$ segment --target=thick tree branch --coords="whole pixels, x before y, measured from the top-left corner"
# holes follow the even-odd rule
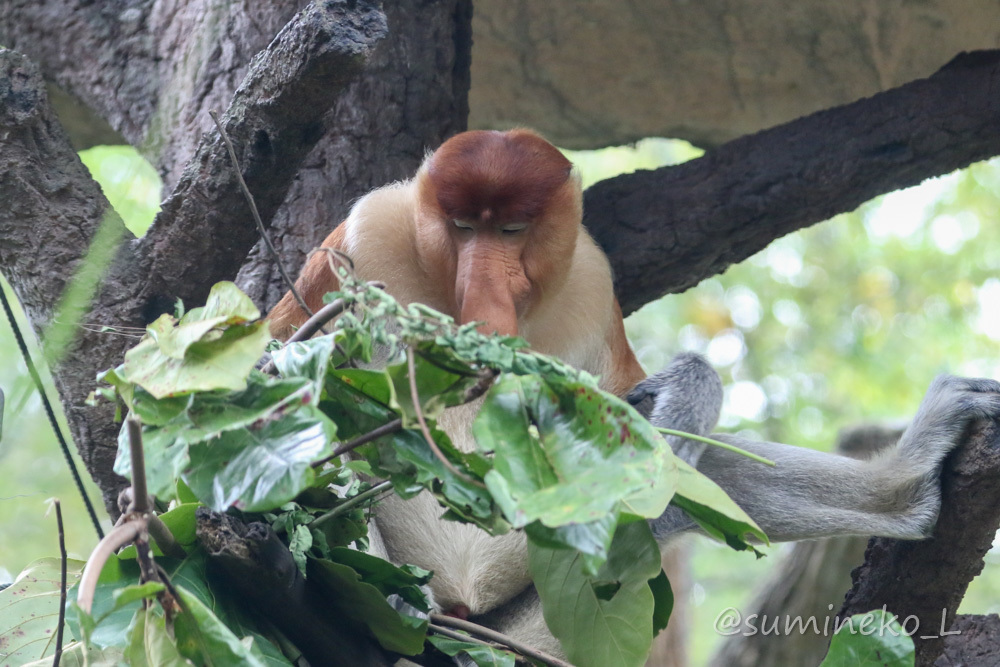
[[[366,57],[387,32],[384,15],[370,3],[315,2],[295,17],[278,35],[268,48],[253,58],[247,76],[221,120],[235,146],[246,183],[253,194],[263,220],[269,221],[283,200],[302,161],[323,135],[323,115],[351,80],[361,73]],[[143,298],[150,306],[149,318],[169,309],[176,298],[200,300],[216,280],[233,277],[259,237],[224,145],[216,131],[203,138],[200,147],[145,238],[139,242],[135,255],[148,265]],[[113,289],[120,296],[120,285]]]
[[[616,278],[616,291],[625,314],[666,293],[679,292],[756,253],[778,237],[845,212],[874,197],[1000,154],[1000,51],[984,51],[960,55],[934,75],[845,106],[834,108],[731,142],[683,165],[619,177],[596,184],[585,193],[585,223],[609,256]]]
[[[77,144],[108,134],[109,126],[141,151],[162,173],[168,191],[173,188],[196,146],[196,137],[211,128],[208,109],[225,109],[246,73],[251,58],[270,43],[278,31],[307,4],[307,0],[271,0],[248,9],[246,3],[187,0],[182,3],[160,0],[104,0],[100,2],[79,2],[75,0],[6,0],[0,7],[0,43],[24,53],[40,66],[47,81],[55,82],[63,92],[52,100],[65,125],[70,114],[75,116],[66,128]],[[81,125],[82,108],[91,109],[91,117]]]
[[[955,613],[971,580],[983,570],[983,557],[991,546],[1000,522],[1000,424],[993,422],[977,422],[965,445],[947,460],[942,475],[942,508],[933,537],[923,541],[903,541],[873,537],[868,546],[865,563],[853,572],[854,583],[839,614],[840,618],[882,607],[904,619],[912,614],[919,622],[919,631],[913,638],[917,646],[917,666],[933,664],[943,649],[942,627],[947,631],[955,617]],[[962,639],[956,635],[948,638],[956,651]]]
[[[212,511],[207,508],[198,508],[197,513],[197,534],[199,542],[207,552],[211,566],[210,573],[222,579],[232,592],[244,601],[247,609],[251,614],[261,613],[295,644],[312,665],[369,665],[376,667],[389,664],[376,643],[368,638],[364,631],[351,625],[331,607],[328,591],[325,596],[316,585],[307,585],[287,548],[267,525],[262,523],[245,524],[234,517]]]
[[[22,57],[5,51],[0,82],[4,105],[0,141],[0,193],[13,204],[0,212],[0,260],[37,331],[41,332],[76,263],[92,242],[107,204],[76,157],[49,110],[41,79]],[[313,4],[297,16],[254,62],[223,121],[242,150],[243,172],[268,220],[283,199],[303,158],[323,135],[322,117],[349,81],[361,71],[366,54],[386,33],[383,15],[369,3],[322,2]],[[176,298],[199,303],[215,280],[233,277],[258,237],[221,142],[216,133],[207,137],[147,237],[122,246],[93,305],[88,319],[105,324],[141,326],[169,309]],[[73,433],[86,465],[104,492],[106,504],[112,508],[118,485],[111,470],[117,430],[108,408],[98,412],[83,405],[98,370],[119,364],[129,340],[89,331],[78,336],[75,351],[53,369]],[[112,221],[121,234],[121,222]]]

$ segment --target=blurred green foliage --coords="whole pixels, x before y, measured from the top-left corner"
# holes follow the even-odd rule
[[[939,371],[1000,378],[1000,163],[997,159],[871,201],[856,211],[779,240],[746,262],[686,292],[648,305],[626,321],[629,334],[646,370],[656,371],[680,350],[697,350],[707,355],[723,377],[727,398],[720,430],[747,430],[763,438],[826,449],[834,445],[837,428],[873,420],[904,420],[913,415],[929,382]],[[70,551],[84,556],[95,540],[7,326],[0,324],[0,385],[8,395],[0,453],[0,580],[21,570],[31,559],[56,553],[55,519],[45,519],[45,498],[58,495],[64,502]],[[745,604],[750,582],[759,580],[777,558],[758,561],[701,540],[693,560],[693,664],[703,664],[719,638],[711,628],[715,616],[727,606]],[[81,155],[132,232],[143,234],[157,210],[160,186],[154,170],[128,147],[98,147]],[[631,147],[567,153],[580,168],[586,185],[622,172],[680,162],[700,155],[699,149],[675,140],[649,139]],[[1000,612],[1000,576],[990,567],[972,585],[961,610],[970,613]],[[995,566],[1000,555],[994,551],[986,557]]]
[[[40,400],[5,318],[0,318],[0,386],[6,394],[3,436],[0,445],[0,582],[8,581],[33,560],[59,553],[54,515],[48,515],[48,498],[58,497],[62,502],[66,528],[67,547],[72,556],[86,557],[96,543],[96,536],[45,414]],[[105,195],[133,234],[143,235],[159,209],[161,183],[154,169],[130,146],[100,146],[81,152],[80,157],[102,187]],[[5,290],[14,307],[19,327],[28,342],[32,357],[40,371],[65,433],[69,433],[50,377],[32,331],[7,283],[0,276],[0,288]],[[102,227],[99,235],[104,241],[96,243],[89,254],[91,261],[107,261],[119,235],[113,231],[121,225],[113,219]],[[105,516],[100,495],[77,456],[77,464],[99,515]],[[58,321],[70,320],[83,304],[60,301]],[[47,352],[59,354],[64,332],[55,327],[45,345]],[[84,285],[76,294],[63,295],[72,301],[84,301],[90,297]]]
[[[914,413],[932,378],[940,372],[1000,378],[1000,160],[992,160],[874,200],[852,212],[781,239],[743,263],[685,292],[649,304],[626,320],[626,329],[641,362],[650,373],[660,369],[677,351],[692,350],[705,354],[723,378],[726,398],[719,430],[749,432],[753,437],[828,450],[834,448],[838,429],[867,422],[906,422]],[[730,605],[744,610],[752,586],[780,559],[781,547],[772,549],[772,557],[757,562],[701,539],[692,544],[692,664],[704,665],[720,637],[712,630],[715,617]],[[995,548],[987,557],[987,570],[970,587],[962,607],[963,614],[1000,612],[1000,568],[1000,555]],[[670,165],[698,155],[696,149],[675,140],[646,140],[635,147],[637,165],[650,168],[655,157]],[[589,182],[592,163],[608,174],[601,150],[582,155],[569,153]],[[621,147],[609,152],[614,163],[628,162]]]

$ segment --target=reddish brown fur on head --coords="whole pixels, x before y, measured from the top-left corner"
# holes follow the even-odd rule
[[[440,147],[426,164],[428,177],[434,188],[439,206],[448,218],[463,220],[530,222],[540,217],[558,189],[565,184],[572,170],[572,164],[552,145],[531,131],[520,129],[507,132],[489,131],[470,131],[455,136]]]
[[[420,207],[417,223],[417,254],[432,284],[447,286],[450,291],[443,299],[453,304],[452,314],[462,322],[485,321],[485,330],[517,334],[517,321],[549,290],[560,284],[568,272],[580,227],[581,209],[578,179],[572,177],[572,164],[552,145],[529,130],[513,130],[508,132],[476,131],[460,134],[447,141],[427,160],[418,175]]]

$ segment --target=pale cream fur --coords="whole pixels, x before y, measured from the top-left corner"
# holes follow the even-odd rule
[[[509,600],[530,585],[524,536],[518,531],[494,539],[477,527],[440,520],[443,509],[429,493],[407,501],[391,495],[376,511],[377,533],[373,539],[373,551],[382,552],[397,563],[412,563],[436,572],[430,586],[438,606],[445,610],[463,604],[474,614],[486,612]],[[611,356],[606,344],[614,310],[611,274],[607,259],[580,224],[571,267],[565,280],[547,290],[538,303],[518,320],[519,332],[536,351],[554,355],[574,366],[599,375],[605,372]],[[386,284],[387,291],[403,304],[418,302],[446,311],[449,305],[445,286],[431,284],[413,252],[417,203],[416,180],[393,184],[371,192],[356,204],[345,223],[345,251],[353,259],[357,275],[364,280],[380,280]],[[481,402],[477,403],[448,410],[438,422],[458,448],[467,452],[475,448],[470,429]],[[385,257],[405,258],[396,264],[387,264]]]

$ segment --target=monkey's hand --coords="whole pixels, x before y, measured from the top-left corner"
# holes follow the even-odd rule
[[[638,383],[626,399],[656,427],[667,428],[702,436],[708,436],[718,421],[723,397],[722,383],[716,371],[699,354],[687,352],[679,354],[661,371]],[[699,442],[670,435],[667,439],[676,455],[695,466],[705,446]]]

